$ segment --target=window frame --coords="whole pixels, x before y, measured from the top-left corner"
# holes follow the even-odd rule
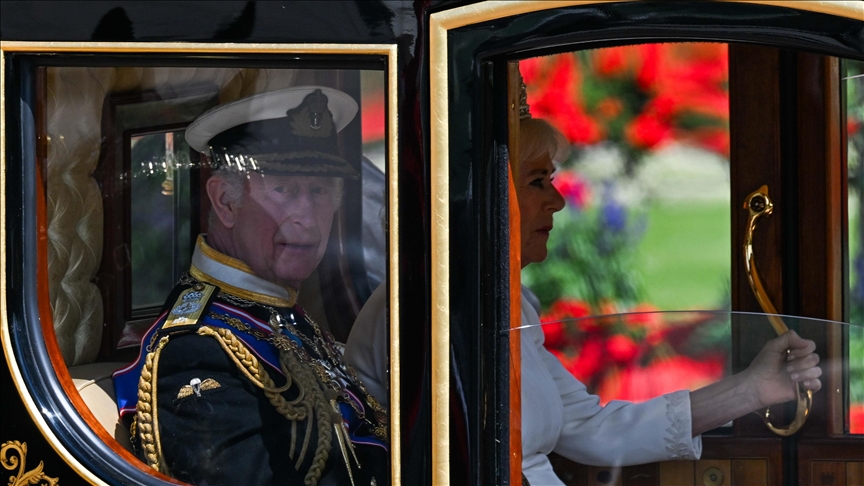
[[[316,67],[336,69],[355,69],[350,64],[365,60],[384,63],[386,138],[388,249],[387,261],[389,301],[390,367],[390,403],[400,404],[399,232],[398,79],[397,44],[268,44],[124,42],[4,42],[0,43],[0,122],[4,129],[0,143],[0,166],[3,206],[0,215],[3,255],[0,271],[5,290],[0,297],[0,305],[4,310],[0,324],[0,336],[13,382],[32,420],[50,445],[77,474],[93,484],[129,483],[152,485],[177,484],[175,480],[154,472],[116,442],[99,424],[75,388],[57,345],[48,298],[46,242],[39,235],[45,225],[44,194],[35,163],[46,154],[37,152],[45,144],[37,142],[36,118],[44,111],[34,76],[26,74],[42,66],[85,65],[96,56],[134,66],[136,59],[160,58],[179,66],[187,59],[220,57],[240,64],[277,62],[281,59],[303,60]],[[390,419],[390,446],[391,478],[394,485],[401,482],[401,424],[399,406],[392,406]],[[43,56],[37,64],[29,56]],[[35,106],[27,107],[27,100],[35,100]]]
[[[508,144],[499,127],[488,120],[508,111],[500,103],[502,88],[496,86],[490,71],[503,72],[498,63],[565,51],[641,42],[686,41],[745,42],[812,50],[839,56],[862,58],[864,52],[844,29],[862,30],[850,22],[862,18],[864,6],[810,1],[789,4],[773,1],[728,1],[685,5],[643,1],[623,2],[571,1],[468,5],[430,15],[431,180],[432,184],[432,287],[432,325],[433,389],[444,391],[432,403],[433,421],[433,484],[454,480],[459,459],[469,461],[468,469],[484,471],[477,457],[495,456],[500,475],[518,485],[520,473],[507,465],[521,464],[521,460],[499,460],[521,455],[521,450],[507,450],[509,429],[520,427],[503,412],[504,423],[491,428],[468,422],[469,438],[473,451],[486,447],[492,451],[457,459],[451,443],[451,403],[464,402],[481,404],[501,391],[504,384],[510,382],[510,390],[518,390],[507,372],[506,361],[518,359],[501,345],[493,362],[472,361],[457,363],[460,383],[473,379],[481,383],[478,390],[470,390],[468,396],[453,396],[452,373],[444,364],[459,358],[454,352],[480,336],[507,328],[520,318],[509,313],[509,300],[502,289],[509,274],[460,265],[455,273],[456,264],[496,239],[507,211],[506,197],[497,202],[488,200],[495,192],[479,180],[481,174],[501,174],[487,166],[501,158],[490,152]],[[466,232],[460,221],[464,211],[475,211],[479,229]],[[479,323],[469,332],[459,328],[479,315],[498,315],[499,321]],[[832,21],[815,30],[803,24],[816,18]],[[491,381],[483,382],[484,368],[499,370],[499,375]],[[486,411],[481,411],[474,420],[485,424]],[[458,231],[460,241],[450,235]]]

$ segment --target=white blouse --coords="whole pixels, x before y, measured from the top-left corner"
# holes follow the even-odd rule
[[[601,407],[597,396],[588,393],[585,386],[569,373],[557,358],[544,347],[544,336],[537,313],[523,288],[522,305],[522,326],[529,326],[521,330],[522,388],[522,424],[523,472],[532,486],[544,485],[564,485],[552,470],[547,454],[553,451],[579,463],[598,466],[622,466],[677,459],[698,459],[701,454],[701,437],[692,438],[689,391],[684,390],[665,395],[640,403],[613,401]]]
[[[698,459],[701,454],[701,438],[692,438],[689,391],[684,390],[661,396],[642,403],[613,401],[601,408],[598,396],[588,394],[585,386],[571,375],[543,345],[544,339],[537,312],[529,299],[530,291],[523,289],[522,302],[522,325],[527,327],[521,330],[522,376],[522,420],[523,472],[532,486],[564,485],[552,470],[547,454],[553,451],[581,464],[603,466],[621,466],[677,459]],[[354,367],[367,389],[386,406],[389,381],[387,362],[386,282],[374,292],[358,316],[346,345],[345,361]]]

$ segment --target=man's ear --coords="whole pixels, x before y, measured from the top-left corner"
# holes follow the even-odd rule
[[[206,183],[206,188],[211,204],[211,209],[216,215],[223,226],[230,229],[234,226],[236,214],[236,207],[232,202],[227,192],[227,183],[220,177],[210,177]]]

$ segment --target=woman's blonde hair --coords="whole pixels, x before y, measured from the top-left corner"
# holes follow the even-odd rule
[[[547,155],[555,164],[566,161],[570,154],[570,146],[564,135],[543,119],[527,118],[520,121],[520,134],[519,157],[521,161],[532,161]]]

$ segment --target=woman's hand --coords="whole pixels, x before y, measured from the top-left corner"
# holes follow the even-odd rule
[[[767,343],[745,371],[694,391],[690,393],[691,405],[692,433],[694,437],[708,430],[715,428],[750,412],[763,409],[772,404],[794,400],[796,396],[795,388],[799,382],[806,388],[815,391],[821,388],[820,378],[822,371],[817,365],[820,359],[815,352],[815,342],[803,339],[793,331],[789,331]]]
[[[778,403],[794,400],[796,396],[795,388],[799,382],[805,388],[815,392],[821,388],[821,368],[817,366],[819,362],[819,356],[814,352],[817,345],[811,340],[803,339],[793,331],[789,331],[767,343],[762,349],[744,373],[748,386],[758,398],[762,408]]]

